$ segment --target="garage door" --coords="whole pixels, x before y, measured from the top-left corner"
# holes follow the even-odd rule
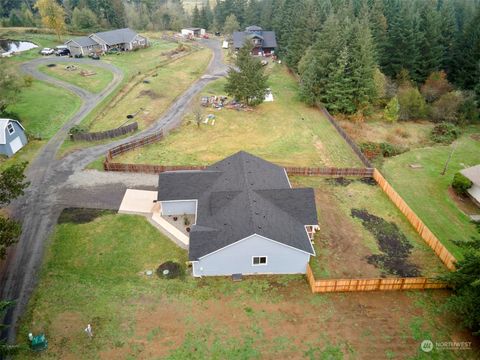
[[[21,141],[20,137],[16,137],[10,144],[11,149],[13,153],[15,153],[23,147],[23,145]]]

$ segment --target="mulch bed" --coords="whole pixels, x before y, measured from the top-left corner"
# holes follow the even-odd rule
[[[184,276],[185,274],[183,267],[179,263],[171,261],[167,261],[158,267],[156,272],[159,277],[165,279],[171,279],[180,278]],[[168,270],[168,273],[163,273]]]
[[[92,209],[80,208],[66,208],[61,213],[58,220],[58,224],[68,223],[81,224],[88,223],[103,215],[109,214],[113,214],[116,212],[109,210]]]
[[[366,209],[351,209],[351,216],[360,219],[364,227],[373,234],[378,244],[382,254],[375,254],[367,257],[367,262],[383,270],[384,275],[393,275],[403,277],[416,277],[421,275],[419,268],[415,265],[410,263],[408,259],[411,253],[413,247],[408,240],[395,223],[389,222],[382,218],[371,214]]]

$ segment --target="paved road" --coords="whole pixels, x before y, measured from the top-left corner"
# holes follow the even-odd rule
[[[22,221],[23,231],[20,240],[8,257],[0,281],[1,299],[17,299],[16,306],[6,314],[5,323],[11,325],[1,336],[15,342],[17,321],[24,311],[37,282],[37,275],[40,271],[43,257],[44,246],[55,225],[60,212],[66,207],[84,207],[118,209],[123,194],[127,186],[150,189],[155,185],[151,176],[136,175],[134,179],[123,174],[110,174],[102,178],[98,176],[80,176],[85,166],[105,153],[109,148],[161,130],[167,131],[179,125],[192,99],[210,82],[226,74],[227,68],[223,61],[223,55],[219,43],[214,40],[202,40],[202,43],[213,51],[213,56],[205,74],[180,96],[176,100],[164,114],[149,128],[128,138],[101,145],[90,147],[73,153],[62,159],[56,159],[55,155],[72,126],[80,123],[93,108],[119,84],[123,77],[121,71],[112,65],[100,61],[59,58],[44,58],[34,60],[23,65],[22,70],[36,78],[65,88],[75,93],[82,98],[83,104],[79,110],[45,146],[28,168],[27,175],[31,185],[24,196],[13,204],[13,214]],[[36,70],[40,64],[58,62],[73,62],[71,61],[91,64],[106,68],[114,73],[114,78],[109,86],[99,94],[95,95],[68,83],[50,77]]]

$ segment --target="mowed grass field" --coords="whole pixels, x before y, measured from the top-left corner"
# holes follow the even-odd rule
[[[45,332],[49,342],[49,350],[38,355],[24,349],[18,359],[251,359],[255,358],[358,359],[370,358],[375,354],[378,358],[425,359],[435,358],[455,359],[459,352],[435,351],[427,355],[420,350],[420,343],[425,339],[444,341],[473,341],[442,308],[447,293],[443,291],[354,293],[348,294],[312,294],[303,276],[263,276],[247,278],[240,282],[233,282],[226,277],[195,279],[187,275],[184,279],[169,280],[146,276],[144,272],[170,260],[184,265],[187,255],[148,223],[146,219],[139,216],[89,212],[83,214],[77,211],[61,217],[48,249],[38,285],[22,320],[17,337],[22,344],[26,344],[27,334]],[[95,336],[90,340],[83,330],[90,322]],[[475,351],[461,352],[465,358],[475,358]]]
[[[195,51],[194,52],[168,63],[156,69],[143,80],[137,83],[117,101],[113,103],[106,109],[101,111],[97,116],[87,119],[90,131],[99,131],[111,129],[118,127],[128,122],[127,115],[134,114],[135,116],[132,121],[138,121],[140,129],[146,128],[164,112],[176,97],[184,91],[196,80],[203,74],[212,56],[211,51],[207,49]],[[135,53],[141,53],[142,49]],[[135,61],[141,61],[140,58]]]
[[[366,278],[419,276],[434,277],[447,272],[446,268],[430,248],[416,232],[408,221],[383,192],[380,187],[357,178],[292,177],[291,182],[296,187],[311,187],[315,189],[316,202],[320,229],[315,238],[315,248],[317,256],[311,259],[312,270],[317,278]],[[398,230],[379,224],[374,228],[383,239],[383,244],[362,223],[361,219],[351,216],[354,209],[364,210],[373,215],[395,225]],[[400,253],[396,250],[402,247],[397,234],[403,234],[407,243],[412,246],[406,259],[400,259]],[[390,267],[383,264],[372,264],[367,259],[373,255],[381,255],[390,260],[394,259],[394,265]],[[410,264],[418,269],[418,274],[414,275],[406,273]],[[394,250],[389,253],[390,248]]]
[[[33,79],[32,86],[23,88],[16,103],[8,107],[9,112],[16,115],[15,118],[21,121],[27,132],[32,135],[44,139],[50,139],[74,113],[78,110],[81,105],[81,100],[74,94],[62,88],[58,88],[52,85]]]
[[[66,70],[66,64],[58,64],[52,68],[46,65],[39,66],[39,70],[48,75],[63,81],[71,83],[92,93],[98,93],[104,89],[113,79],[113,74],[108,70],[95,66],[75,64],[76,70]],[[92,74],[87,76],[81,74],[82,72]]]
[[[240,150],[244,150],[279,164],[291,166],[321,166],[352,167],[361,166],[360,162],[344,140],[338,134],[334,128],[316,108],[308,107],[297,99],[298,84],[284,66],[276,64],[271,70],[269,84],[273,92],[274,102],[261,104],[252,111],[239,111],[228,109],[216,110],[212,108],[204,108],[204,118],[209,114],[215,114],[215,124],[202,124],[198,127],[191,114],[187,116],[181,127],[169,133],[163,141],[133,151],[116,158],[118,162],[181,165],[210,164]],[[223,88],[226,80],[218,80],[207,86],[201,95],[225,95]]]
[[[454,174],[460,170],[480,163],[480,142],[477,137],[480,132],[479,126],[473,126],[466,129],[464,135],[455,142],[457,144],[445,175],[441,175],[442,171],[454,145],[444,146],[436,146],[413,150],[395,157],[386,159],[382,170],[387,179],[409,205],[449,250],[457,258],[462,258],[462,250],[451,242],[455,240],[466,241],[479,234],[467,215],[461,211],[449,194],[449,190]],[[422,165],[422,169],[413,169],[409,167],[410,163]]]

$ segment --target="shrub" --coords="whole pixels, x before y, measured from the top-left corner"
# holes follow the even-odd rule
[[[443,95],[447,93],[452,90],[452,86],[447,79],[446,73],[442,70],[443,71],[433,72],[431,73],[421,88],[421,93],[425,98],[427,102],[432,102],[438,99]]]
[[[427,109],[425,101],[418,89],[415,88],[410,85],[404,85],[399,89],[397,97],[400,106],[399,117],[400,120],[406,120],[420,118],[424,118],[427,113]]]
[[[70,130],[70,134],[74,134],[83,133],[87,132],[88,130],[85,126],[79,125],[74,125]]]
[[[438,121],[457,122],[458,120],[459,110],[464,101],[463,94],[459,91],[453,91],[455,92],[450,92],[443,95],[436,101],[433,103],[431,113],[433,120]]]
[[[457,194],[460,195],[465,195],[467,194],[467,190],[473,185],[471,181],[460,173],[461,172],[458,172],[454,175],[452,183],[452,187]]]
[[[389,101],[384,110],[384,119],[390,122],[394,122],[398,120],[399,116],[400,106],[397,97],[395,96]]]
[[[433,141],[438,143],[449,144],[453,142],[454,140],[458,138],[461,133],[460,129],[455,125],[451,123],[442,123],[435,125],[431,132],[430,137]]]
[[[397,146],[384,142],[380,143],[370,142],[365,142],[360,144],[360,148],[367,158],[372,159],[376,158],[380,156],[385,157],[391,157],[402,153],[408,151],[408,148],[404,148],[399,146]]]

